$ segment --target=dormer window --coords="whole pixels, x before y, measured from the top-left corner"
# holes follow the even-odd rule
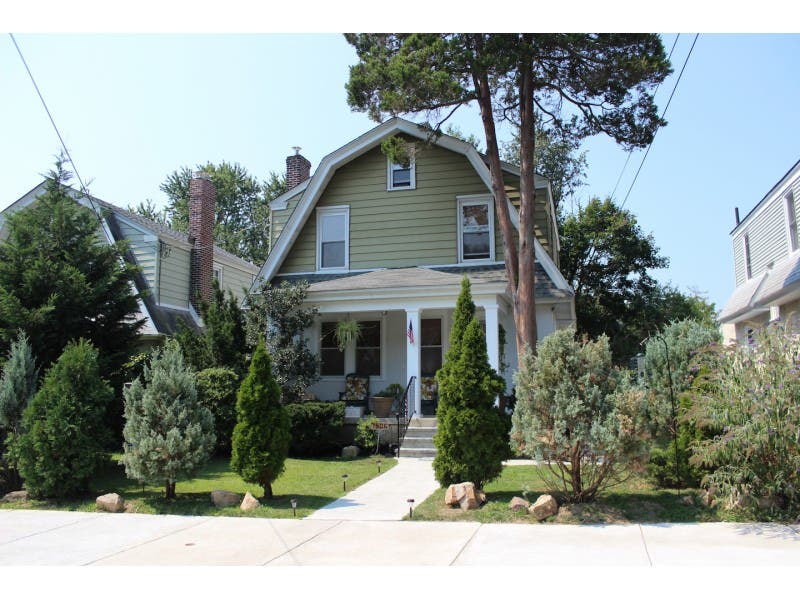
[[[404,165],[388,160],[388,167],[387,176],[388,182],[387,189],[390,190],[416,189],[415,172],[415,162],[412,156],[408,164]]]
[[[318,269],[347,269],[349,264],[348,248],[349,244],[349,207],[345,206],[317,208],[317,263]]]
[[[468,196],[458,198],[458,242],[459,262],[484,261],[494,260],[494,214],[491,196]]]

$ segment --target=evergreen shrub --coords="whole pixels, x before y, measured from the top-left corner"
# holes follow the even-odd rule
[[[307,402],[286,404],[285,408],[289,418],[291,435],[290,450],[290,455],[307,457],[329,455],[336,452],[339,447],[344,424],[345,402]]]

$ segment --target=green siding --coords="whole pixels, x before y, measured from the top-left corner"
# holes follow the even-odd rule
[[[464,156],[438,147],[424,147],[419,143],[416,161],[416,189],[387,191],[387,163],[385,157],[377,147],[339,169],[318,201],[319,207],[345,205],[350,206],[350,269],[360,269],[387,267],[405,267],[457,263],[457,196],[487,193],[487,188]],[[304,272],[316,270],[316,211],[313,210],[279,272]],[[502,260],[502,243],[496,231],[497,260]]]
[[[142,274],[151,290],[155,291],[156,287],[157,256],[158,244],[158,240],[153,234],[145,233],[119,220],[120,229],[122,234],[129,244],[130,249],[136,259],[137,263],[142,268]]]
[[[188,306],[190,281],[190,252],[182,248],[167,245],[168,251],[161,259],[159,300],[160,304],[167,304],[182,307]]]
[[[288,200],[286,209],[270,211],[270,250],[280,235],[288,220],[302,197],[302,194],[297,194]]]
[[[244,296],[244,290],[249,289],[252,283],[252,274],[244,270],[225,264],[215,262],[214,267],[221,270],[222,274],[222,286],[223,290],[228,290],[234,294],[237,299],[241,300]]]

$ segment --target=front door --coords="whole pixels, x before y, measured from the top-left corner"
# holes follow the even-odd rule
[[[434,416],[438,405],[438,385],[435,378],[436,372],[441,368],[443,359],[442,330],[442,318],[422,318],[421,323],[420,348],[421,354],[421,361],[420,370],[421,376],[420,387],[422,416]]]

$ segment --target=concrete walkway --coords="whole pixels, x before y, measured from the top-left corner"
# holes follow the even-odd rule
[[[535,567],[560,566],[714,566],[737,567],[771,566],[800,567],[800,533],[797,526],[728,523],[620,525],[601,526],[482,524],[472,522],[367,521],[270,519],[223,517],[195,517],[16,510],[0,510],[0,565],[123,565],[416,566],[465,565]]]
[[[438,489],[439,485],[435,479],[431,459],[399,457],[397,465],[388,471],[362,485],[353,491],[311,514],[305,519],[316,520],[378,521],[398,521],[408,514],[408,499],[414,499],[416,506]]]

